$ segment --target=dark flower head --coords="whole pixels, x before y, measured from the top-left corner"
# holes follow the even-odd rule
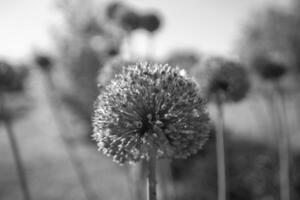
[[[20,67],[17,71],[16,67],[14,67],[11,65],[3,61],[0,61],[0,92],[3,91],[7,91],[11,92],[15,91],[15,92],[23,90],[24,84],[24,82],[28,74],[28,69],[24,67]]]
[[[158,15],[154,13],[152,13],[142,16],[141,17],[141,27],[150,32],[154,32],[155,31],[159,28],[161,24],[160,19]]]
[[[128,31],[132,31],[137,29],[140,28],[140,16],[135,12],[131,10],[124,10],[124,11],[120,13],[119,18],[119,22],[122,27],[126,30]]]
[[[206,89],[206,93],[209,99],[213,99],[220,98],[219,100],[226,102],[231,102],[229,101],[235,102],[239,101],[245,97],[250,87],[249,78],[245,69],[239,63],[222,58],[218,57],[213,57],[208,60],[206,64],[208,75],[208,79]]]
[[[210,125],[208,115],[206,111],[206,103],[200,94],[196,83],[187,77],[180,74],[180,70],[166,65],[153,65],[145,63],[140,63],[123,69],[123,72],[116,77],[109,85],[105,87],[105,91],[100,94],[95,103],[95,109],[93,119],[94,132],[93,137],[97,141],[99,149],[108,156],[112,156],[115,161],[121,164],[127,162],[136,162],[149,157],[149,150],[156,149],[158,157],[162,157],[185,158],[201,149],[207,140],[210,129]]]
[[[277,80],[283,76],[287,71],[287,66],[283,63],[270,58],[262,57],[258,57],[254,62],[253,66],[255,71],[259,75],[264,79],[269,80]]]
[[[51,70],[53,66],[52,63],[53,65],[51,58],[45,55],[37,55],[35,59],[36,64],[42,69],[46,71],[50,71]]]

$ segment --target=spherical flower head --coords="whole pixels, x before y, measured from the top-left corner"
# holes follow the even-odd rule
[[[157,14],[153,13],[148,14],[143,16],[141,16],[141,27],[150,32],[155,32],[159,28],[161,24],[160,19]]]
[[[242,100],[246,95],[249,90],[250,86],[249,78],[246,71],[242,66],[242,65],[236,62],[222,58],[218,57],[213,57],[208,60],[207,64],[208,76],[208,80],[206,90],[207,95],[209,99],[216,100],[220,100],[223,102],[236,102]]]
[[[186,76],[181,75],[179,69],[165,65],[142,63],[124,68],[122,74],[116,76],[110,85],[106,86],[105,91],[100,94],[95,103],[95,107],[93,121],[94,132],[93,137],[97,141],[99,149],[108,156],[112,156],[113,160],[121,164],[128,162],[130,163],[149,158],[149,152],[155,149],[158,157],[185,158],[201,149],[208,137],[210,130],[209,118],[206,109],[206,104],[199,91],[197,84]]]
[[[277,61],[274,59],[269,58],[265,57],[258,57],[254,62],[253,67],[257,74],[262,78],[266,80],[277,80],[281,78],[287,71],[287,68],[283,62]]]
[[[22,67],[20,65],[19,69],[17,69],[11,65],[3,61],[0,61],[0,92],[4,92],[2,91],[9,92],[18,92],[22,91],[24,86],[24,82],[28,74],[28,68]]]
[[[140,26],[140,17],[137,13],[132,10],[123,10],[119,15],[119,22],[122,27],[126,30],[128,31],[132,31],[138,29]]]
[[[37,55],[35,59],[36,64],[42,69],[46,71],[50,71],[52,67],[52,62],[51,58],[45,55]]]

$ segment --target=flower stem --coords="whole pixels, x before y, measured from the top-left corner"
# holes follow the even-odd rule
[[[12,122],[10,118],[5,111],[5,99],[4,95],[0,92],[1,110],[0,112],[2,112],[4,116],[3,119],[7,134],[9,139],[16,165],[18,175],[21,188],[22,189],[23,197],[24,200],[31,200],[31,198],[27,182],[27,180],[23,164],[19,148],[18,149],[18,144],[16,140],[14,131],[12,127]]]
[[[217,103],[217,108],[218,116],[216,130],[216,144],[217,158],[217,162],[218,182],[218,200],[226,200],[226,183],[225,164],[225,158],[224,139],[224,124],[223,107],[222,102],[219,100]]]
[[[284,119],[286,116],[286,112],[284,102],[284,96],[280,88],[279,84],[276,84],[275,86],[277,90],[278,99],[277,106],[275,100],[274,103],[274,110],[276,110],[277,114],[276,113],[277,118],[278,128],[278,145],[279,167],[280,189],[280,194],[281,200],[289,200],[290,198],[290,181],[289,179],[290,175],[289,171],[290,169],[289,162],[290,164],[289,145],[289,133],[287,129],[287,127],[285,127],[286,123],[285,119]],[[285,134],[284,132],[284,128],[286,132]]]
[[[156,177],[156,149],[152,149],[150,152],[149,158],[147,164],[148,172],[147,183],[148,189],[147,200],[156,200],[157,193],[156,190],[156,182],[157,184]]]

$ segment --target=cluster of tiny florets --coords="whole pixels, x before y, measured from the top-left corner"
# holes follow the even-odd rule
[[[121,164],[127,162],[136,162],[149,157],[149,151],[155,149],[157,153],[157,157],[163,157],[184,158],[197,152],[205,143],[208,137],[210,130],[210,125],[208,115],[206,111],[206,103],[199,92],[198,87],[195,82],[187,77],[180,74],[180,70],[166,65],[153,65],[145,63],[140,63],[123,69],[122,73],[116,76],[114,80],[109,84],[96,100],[93,121],[94,132],[93,137],[97,141],[99,149],[108,156],[112,156],[115,161]]]
[[[210,99],[215,99],[217,98],[222,101],[227,102],[236,102],[241,100],[245,97],[249,90],[250,86],[249,78],[245,69],[242,65],[237,62],[229,60],[222,58],[217,57],[215,58],[210,58],[207,63],[208,78],[206,90],[207,97]]]

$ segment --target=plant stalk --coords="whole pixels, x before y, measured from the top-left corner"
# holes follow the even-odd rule
[[[4,95],[0,91],[1,110],[0,112],[2,112],[4,116],[3,115],[3,120],[6,131],[8,136],[15,162],[19,180],[21,188],[23,195],[23,199],[26,200],[31,200],[30,191],[29,193],[28,183],[25,172],[23,164],[22,159],[18,145],[12,125],[12,122],[9,115],[6,113],[5,108],[5,99]]]
[[[286,116],[286,112],[284,102],[284,95],[280,89],[280,85],[276,84],[275,86],[277,91],[278,102],[274,101],[274,109],[276,110],[277,114],[276,113],[277,118],[278,128],[278,145],[279,167],[280,189],[280,194],[281,200],[290,200],[290,164],[289,166],[290,161],[289,146],[289,132],[286,126],[286,122],[285,118]],[[285,133],[283,132],[286,131]]]
[[[224,137],[224,120],[223,105],[220,99],[217,102],[217,110],[218,114],[216,130],[216,142],[217,160],[217,164],[218,184],[218,200],[226,200],[226,177],[225,160],[225,156]]]
[[[149,158],[147,162],[148,173],[147,182],[147,189],[148,187],[147,196],[147,200],[156,200],[157,198],[156,183],[157,185],[156,174],[156,149],[152,149],[150,152]]]

